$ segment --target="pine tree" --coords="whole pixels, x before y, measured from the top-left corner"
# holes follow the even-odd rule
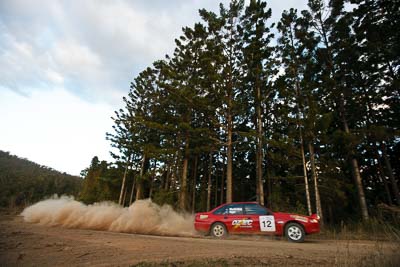
[[[290,88],[293,92],[285,92],[288,96],[286,104],[290,105],[292,100],[296,108],[294,112],[296,113],[296,122],[299,133],[299,139],[300,151],[302,162],[302,166],[305,188],[307,208],[309,215],[311,215],[312,211],[310,194],[308,182],[304,143],[303,125],[302,120],[304,116],[303,105],[303,94],[300,85],[303,70],[305,69],[305,65],[311,60],[312,54],[307,49],[307,45],[303,44],[295,37],[301,35],[303,36],[308,32],[300,27],[296,29],[301,23],[297,16],[297,10],[291,9],[288,11],[284,11],[281,19],[278,25],[278,30],[280,31],[281,35],[278,40],[278,52],[285,67],[285,75],[279,79],[284,82],[283,90],[287,90]],[[314,49],[315,45],[310,48]]]
[[[245,91],[253,91],[248,102],[253,104],[255,112],[254,117],[254,124],[256,135],[256,177],[257,199],[260,204],[264,205],[263,160],[263,156],[264,144],[263,146],[264,135],[263,124],[264,104],[269,102],[265,99],[267,83],[271,81],[274,74],[273,64],[274,66],[273,48],[270,44],[273,35],[266,24],[271,15],[271,9],[266,9],[266,3],[261,1],[252,0],[245,10],[244,14],[241,18],[242,43],[243,51],[243,63],[244,75],[243,79]]]
[[[324,0],[310,0],[308,4],[311,12],[304,12],[305,17],[312,23],[314,29],[321,39],[321,46],[319,49],[319,59],[322,63],[323,70],[321,78],[324,81],[328,95],[338,109],[339,116],[344,133],[351,138],[352,134],[349,126],[346,99],[351,93],[345,91],[347,87],[342,78],[343,73],[341,68],[342,64],[338,60],[338,55],[340,55],[341,49],[346,49],[344,40],[339,38],[341,32],[350,26],[346,22],[346,18],[343,14],[343,0],[331,1],[330,5],[326,5]],[[364,220],[368,220],[369,217],[363,185],[356,153],[354,147],[349,147],[348,155],[353,176],[358,190],[358,195],[361,213]],[[341,27],[334,27],[336,22]]]

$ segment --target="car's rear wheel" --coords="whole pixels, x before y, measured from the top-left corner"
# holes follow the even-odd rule
[[[289,223],[285,228],[285,235],[288,240],[288,241],[295,242],[304,242],[305,234],[305,232],[302,226],[297,223]]]
[[[227,236],[228,234],[228,233],[224,224],[222,223],[214,223],[211,228],[210,230],[210,234],[214,237],[217,238],[223,238]]]

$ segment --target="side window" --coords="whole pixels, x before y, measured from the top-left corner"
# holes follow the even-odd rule
[[[227,214],[227,207],[226,205],[222,207],[213,212],[213,214],[218,215]]]
[[[269,213],[267,209],[257,204],[245,204],[245,214],[250,215],[269,215]]]
[[[229,204],[231,205],[227,205],[227,211],[229,215],[243,215],[243,205],[241,204]]]
[[[220,208],[213,212],[213,214],[218,215],[227,215],[225,214],[234,215],[243,215],[243,205],[241,204],[229,204]]]

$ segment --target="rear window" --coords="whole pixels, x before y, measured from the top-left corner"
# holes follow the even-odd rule
[[[244,206],[245,210],[245,214],[250,215],[268,215],[269,213],[267,209],[257,204],[245,204]]]
[[[215,213],[212,213],[218,215],[225,214],[226,214],[227,207],[225,206],[224,206],[220,208],[213,212]]]

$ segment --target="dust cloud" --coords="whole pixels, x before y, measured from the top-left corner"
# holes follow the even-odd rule
[[[178,213],[169,205],[160,206],[154,203],[149,199],[136,201],[129,207],[124,208],[112,202],[104,202],[87,205],[77,201],[73,198],[64,196],[60,197],[54,197],[37,203],[26,208],[21,214],[26,222],[35,223],[48,226],[60,226],[68,228],[74,228],[100,230],[119,232],[161,235],[194,236],[195,232],[193,223],[194,219],[193,215]]]

